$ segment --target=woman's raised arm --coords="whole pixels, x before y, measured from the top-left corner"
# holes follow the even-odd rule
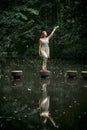
[[[53,31],[51,33],[48,37],[49,41],[50,39],[53,35],[57,28],[59,28],[59,26],[55,26],[57,27],[54,27]]]

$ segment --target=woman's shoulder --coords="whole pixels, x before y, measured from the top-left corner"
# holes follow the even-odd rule
[[[42,40],[42,38],[38,39],[41,40]]]
[[[47,38],[40,38],[41,42],[43,40],[49,40],[49,37],[45,37]]]
[[[40,38],[39,41],[42,42],[43,42],[43,38]]]
[[[44,38],[40,38],[39,41],[42,41],[43,39]]]

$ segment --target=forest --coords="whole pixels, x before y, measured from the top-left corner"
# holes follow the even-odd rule
[[[56,32],[50,42],[51,58],[58,58],[67,60],[71,60],[72,59],[78,61],[87,62],[87,10],[86,1],[82,0],[31,0],[0,0],[0,57],[7,56],[25,56],[37,58],[39,57],[38,52],[39,40],[42,30],[46,30],[48,34],[50,34],[53,28],[58,25],[60,27]]]

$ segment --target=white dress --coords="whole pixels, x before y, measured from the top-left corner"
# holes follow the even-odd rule
[[[41,51],[41,56],[44,58],[49,58],[49,39],[47,38],[42,38],[40,39],[42,47],[41,48],[40,53]]]
[[[49,107],[50,103],[50,99],[47,95],[47,97],[43,99],[40,103],[41,114],[39,115],[42,116],[49,117]]]

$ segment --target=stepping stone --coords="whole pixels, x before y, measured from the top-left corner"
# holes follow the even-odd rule
[[[72,78],[76,77],[78,72],[75,70],[68,70],[67,73],[68,78]]]
[[[81,71],[81,74],[83,78],[87,78],[87,71]]]
[[[12,72],[11,70],[11,75],[12,75],[14,79],[20,79],[23,74],[23,71],[21,70],[13,70]]]
[[[47,71],[42,71],[41,69],[40,74],[42,78],[45,78],[50,76],[50,71],[49,70]]]

